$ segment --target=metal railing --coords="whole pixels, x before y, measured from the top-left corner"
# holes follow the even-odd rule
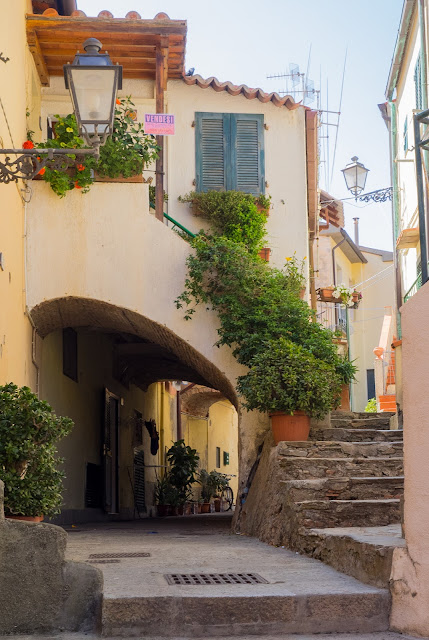
[[[318,301],[316,313],[317,321],[325,327],[333,331],[341,331],[345,338],[347,335],[347,318],[345,305],[329,303]]]
[[[421,287],[422,285],[422,276],[420,272],[417,278],[407,292],[405,293],[404,298],[404,303],[406,303],[410,298],[414,296]]]
[[[177,228],[188,235],[191,238],[195,238],[196,234],[193,233],[176,220],[164,212],[163,214],[164,218],[173,224],[172,230],[173,229],[174,231],[176,227]],[[155,209],[155,203],[151,201],[149,202],[150,208]]]

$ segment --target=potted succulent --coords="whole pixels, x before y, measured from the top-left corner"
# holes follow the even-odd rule
[[[15,384],[10,383],[0,387],[0,479],[5,483],[5,493],[4,504],[6,517],[37,521],[41,521],[45,517],[51,517],[59,513],[62,501],[62,479],[64,475],[58,468],[62,461],[57,455],[56,443],[72,431],[73,423],[69,418],[57,416],[49,404],[41,400],[27,387],[18,388]]]
[[[264,351],[255,358],[248,373],[239,377],[237,389],[244,399],[244,406],[249,410],[256,409],[270,414],[274,439],[276,443],[284,440],[299,441],[308,439],[310,424],[310,417],[321,418],[334,407],[341,390],[341,381],[334,365],[317,358],[307,349],[282,337],[275,341],[271,342]]]

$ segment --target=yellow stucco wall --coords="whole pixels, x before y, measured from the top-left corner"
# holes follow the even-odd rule
[[[0,185],[0,251],[3,255],[3,271],[0,267],[0,384],[12,381],[19,385],[27,384],[36,390],[37,384],[36,369],[32,362],[32,330],[30,322],[25,315],[26,299],[26,285],[24,267],[25,205],[21,189],[25,186],[21,180],[16,184]],[[26,110],[31,108],[36,104],[40,86],[32,58],[26,45],[25,22],[25,15],[32,3],[22,0],[7,3],[7,17],[0,20],[0,39],[3,56],[10,58],[7,63],[0,62],[0,94],[3,107],[0,111],[0,145],[4,148],[20,148],[26,137]],[[31,118],[31,125],[36,126],[36,120]]]
[[[384,315],[391,313],[394,303],[394,270],[392,261],[383,262],[382,256],[361,250],[368,263],[357,262],[352,264],[339,245],[335,252],[335,257],[337,284],[343,284],[349,287],[357,286],[358,291],[362,291],[363,297],[357,310],[349,309],[350,337],[350,356],[355,363],[359,370],[356,376],[358,382],[352,383],[352,397],[353,409],[357,411],[363,411],[367,403],[367,369],[374,369],[374,358],[373,349],[378,346]],[[319,271],[317,286],[329,286],[333,284],[333,273],[332,250],[336,243],[330,236],[320,236],[319,241],[318,261]],[[373,278],[377,273],[381,273],[379,277]]]

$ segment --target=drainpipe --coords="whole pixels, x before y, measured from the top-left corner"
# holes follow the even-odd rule
[[[335,287],[337,285],[336,278],[336,273],[335,254],[335,250],[346,241],[344,237],[340,242],[335,245],[332,250],[332,256],[333,276],[333,283]]]
[[[359,247],[359,217],[355,217],[354,219],[353,217],[354,225],[354,240],[355,244]]]
[[[396,245],[399,234],[399,191],[398,186],[399,182],[398,177],[398,165],[395,161],[398,149],[397,138],[397,111],[395,102],[389,100],[390,122],[390,144],[391,166],[391,178],[393,189],[392,207],[393,215],[393,249],[395,272],[396,316],[396,325],[398,338],[400,339],[402,334],[401,327],[401,318],[399,309],[402,304],[402,297],[401,272],[400,263],[398,259],[398,252]]]

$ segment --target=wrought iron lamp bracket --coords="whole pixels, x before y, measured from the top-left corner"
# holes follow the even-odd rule
[[[63,170],[72,166],[76,163],[79,156],[89,155],[97,157],[99,150],[98,148],[88,149],[69,149],[40,148],[31,150],[21,149],[0,149],[0,156],[6,156],[3,162],[0,158],[0,183],[7,184],[11,182],[18,182],[18,179],[27,180],[31,180],[40,173],[41,170],[46,167],[53,170]],[[11,156],[19,156],[15,159],[11,159]]]
[[[356,197],[356,201],[367,202],[373,201],[377,203],[380,202],[392,201],[393,189],[392,187],[386,187],[388,188],[380,189],[375,191],[360,195]]]

